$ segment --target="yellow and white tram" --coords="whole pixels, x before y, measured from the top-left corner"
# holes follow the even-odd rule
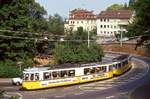
[[[22,87],[27,90],[31,90],[38,89],[54,87],[67,85],[83,83],[92,81],[101,80],[105,79],[112,78],[114,74],[117,75],[119,75],[123,73],[129,69],[130,67],[128,60],[128,57],[124,57],[124,59],[120,60],[116,60],[112,62],[106,63],[99,63],[83,64],[79,66],[76,65],[76,66],[69,65],[52,67],[36,68],[25,69],[23,72],[24,78],[23,76],[23,80]]]

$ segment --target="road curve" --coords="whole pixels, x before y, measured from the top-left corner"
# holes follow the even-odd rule
[[[134,63],[134,65],[131,70],[124,74],[124,75],[111,79],[95,82],[77,85],[65,87],[61,87],[48,89],[43,90],[29,91],[23,91],[19,90],[20,88],[21,87],[9,85],[9,83],[1,84],[1,89],[7,90],[6,91],[10,94],[16,94],[20,95],[22,99],[129,99],[131,94],[135,91],[135,89],[143,85],[150,83],[150,63],[150,59],[145,58],[141,57],[134,56],[132,59],[132,60]]]

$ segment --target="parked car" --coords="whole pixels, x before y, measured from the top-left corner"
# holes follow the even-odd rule
[[[17,86],[22,84],[22,80],[23,81],[21,78],[17,77],[18,78],[13,78],[12,80],[12,84],[14,85],[18,85]]]

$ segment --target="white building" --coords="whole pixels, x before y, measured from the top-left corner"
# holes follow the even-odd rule
[[[77,31],[78,28],[81,27],[84,29],[82,30],[90,31],[96,28],[96,15],[93,14],[93,11],[89,11],[82,9],[76,9],[69,12],[69,19],[67,20],[66,21],[64,25],[65,32],[70,31]]]
[[[96,24],[97,26],[97,34],[98,36],[109,37],[115,36],[115,34],[123,33],[126,32],[126,28],[128,24],[132,21],[133,17],[133,11],[129,10],[117,10],[115,11],[103,11],[97,16],[97,20]]]

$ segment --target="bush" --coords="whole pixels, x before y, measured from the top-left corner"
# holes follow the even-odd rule
[[[32,59],[24,59],[26,60],[22,60],[21,68],[21,72],[20,69],[20,68],[18,64],[16,64],[18,63],[10,60],[0,61],[0,78],[9,77],[16,77],[21,76],[22,72],[23,69],[28,67],[32,66],[33,62]]]
[[[100,47],[93,43],[90,46],[90,48],[87,47],[87,43],[77,43],[66,42],[62,43],[57,43],[55,48],[54,51],[54,55],[57,62],[58,63],[80,63],[95,62],[100,62],[103,55],[104,55],[102,49]]]

